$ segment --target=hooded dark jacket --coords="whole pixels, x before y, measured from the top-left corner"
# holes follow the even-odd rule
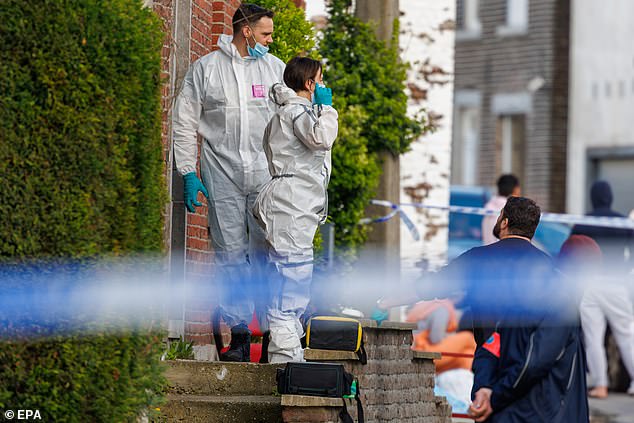
[[[605,259],[611,262],[611,264],[619,264],[625,262],[624,249],[629,246],[631,253],[634,253],[634,231],[630,229],[626,229],[603,227],[584,225],[575,225],[572,230],[572,234],[585,235],[590,237],[595,240],[600,247]],[[591,200],[593,208],[592,212],[588,213],[587,216],[606,217],[624,217],[623,215],[611,209],[613,198],[612,190],[608,182],[604,181],[597,181],[592,185],[591,192]]]
[[[434,285],[444,288],[459,286],[465,297],[456,305],[470,308],[460,321],[464,329],[470,326],[479,328],[474,335],[478,345],[473,362],[474,382],[472,394],[484,387],[492,389],[491,404],[494,412],[486,423],[587,423],[589,415],[586,390],[585,361],[581,340],[577,304],[569,301],[570,289],[555,270],[551,258],[525,240],[514,238],[505,238],[491,245],[473,248],[453,261],[439,273]],[[428,284],[420,294],[429,295],[431,288]],[[486,339],[493,333],[491,342]]]
[[[545,316],[541,322],[523,327],[507,327],[502,323],[488,342],[476,350],[473,365],[474,377],[473,396],[480,388],[487,387],[492,389],[491,404],[494,412],[486,423],[588,423],[589,417],[585,376],[585,358],[579,325],[557,324],[558,316]]]

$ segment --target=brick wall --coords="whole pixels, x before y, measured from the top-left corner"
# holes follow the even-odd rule
[[[491,112],[491,97],[497,93],[526,92],[529,81],[538,76],[545,80],[543,87],[533,94],[531,111],[526,116],[526,147],[524,164],[525,176],[522,182],[524,194],[535,199],[547,211],[563,211],[565,198],[566,143],[567,132],[566,121],[568,102],[567,94],[568,64],[569,0],[530,0],[529,5],[529,25],[528,34],[502,37],[496,34],[496,28],[505,22],[506,0],[488,0],[479,2],[482,33],[478,39],[457,41],[455,53],[455,90],[476,89],[481,92],[480,119],[480,138],[478,184],[492,186],[499,175],[500,154],[496,145],[496,130],[497,116]],[[458,14],[463,8],[463,0],[458,0]]]
[[[363,320],[363,338],[367,356],[367,364],[363,365],[356,359],[345,359],[346,352],[305,349],[305,357],[307,361],[325,362],[340,361],[346,370],[355,376],[359,382],[361,398],[366,422],[406,422],[451,423],[451,408],[444,397],[435,397],[434,392],[434,384],[435,368],[433,358],[440,356],[434,353],[420,353],[412,351],[412,329],[416,327],[412,324],[392,322],[384,322],[378,328],[375,321]],[[302,417],[302,413],[312,410],[300,407],[283,407],[284,422],[317,421]],[[347,409],[356,420],[356,406],[351,402]],[[323,422],[331,421],[325,412]]]
[[[168,182],[172,180],[171,141],[171,110],[174,98],[178,92],[185,70],[178,71],[175,56],[184,54],[189,63],[216,49],[218,38],[223,33],[231,33],[231,20],[240,0],[191,0],[188,10],[184,9],[173,0],[154,0],[151,8],[164,21],[165,40],[162,52],[162,77],[165,82],[162,89],[163,125],[162,135],[165,161],[165,175]],[[193,214],[187,212],[185,225],[175,226],[183,228],[184,234],[184,267],[188,286],[176,289],[186,289],[190,294],[199,292],[203,295],[194,295],[186,301],[184,329],[187,338],[194,341],[198,345],[211,345],[210,321],[212,302],[210,291],[210,264],[213,257],[208,236],[207,205],[203,196],[199,193],[199,200],[204,204]],[[185,216],[171,212],[173,206],[169,205],[166,209],[165,237],[168,248],[173,246],[172,219]],[[189,33],[180,37],[187,38],[177,43],[176,31],[188,28]],[[169,250],[171,254],[183,253],[182,251]],[[174,267],[173,259],[171,272],[178,272]],[[177,5],[181,7],[177,18]],[[181,202],[175,207],[183,207]]]
[[[188,290],[192,295],[188,295],[185,312],[185,332],[187,339],[191,340],[198,345],[212,345],[211,326],[211,314],[216,298],[213,294],[213,282],[210,277],[212,269],[211,264],[213,257],[209,237],[207,216],[208,212],[206,200],[203,195],[199,193],[199,200],[204,206],[196,208],[196,213],[187,213],[186,238],[186,270]],[[191,63],[216,49],[219,35],[232,33],[231,23],[233,14],[240,3],[238,0],[191,0],[191,24],[190,57]],[[199,139],[199,152],[202,139]]]
[[[163,157],[166,164],[164,171],[165,172],[166,181],[169,173],[170,137],[171,127],[170,123],[172,88],[171,90],[172,48],[172,34],[174,11],[173,0],[157,0],[152,3],[153,11],[163,20],[165,37],[163,44],[161,55],[162,60],[161,67],[161,78],[164,82],[161,89],[162,123],[162,129],[161,133],[163,148]],[[164,240],[169,240],[170,225],[167,221],[164,230]],[[169,207],[166,207],[165,215],[169,220]]]

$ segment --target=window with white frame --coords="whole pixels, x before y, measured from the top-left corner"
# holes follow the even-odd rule
[[[505,25],[497,28],[497,34],[502,36],[509,35],[513,35],[526,33],[528,29],[529,17],[529,0],[506,0],[506,18]]]
[[[463,185],[475,185],[477,182],[478,170],[480,115],[478,107],[461,107],[457,109],[456,124],[456,134],[452,151],[452,183]]]
[[[469,31],[480,32],[481,26],[479,15],[479,0],[464,0],[464,29]]]
[[[456,36],[459,39],[463,39],[476,38],[480,37],[481,31],[481,24],[479,14],[480,0],[462,0],[462,25],[458,30]]]
[[[524,164],[526,157],[526,145],[525,132],[526,116],[521,114],[516,115],[498,115],[496,135],[497,141],[498,166],[497,173],[501,174],[506,173],[512,173],[519,177],[522,182],[524,179]]]

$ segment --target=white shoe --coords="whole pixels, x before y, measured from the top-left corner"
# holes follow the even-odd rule
[[[627,394],[633,396],[634,396],[634,381],[632,381],[627,391]]]

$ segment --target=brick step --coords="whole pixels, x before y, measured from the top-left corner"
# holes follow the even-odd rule
[[[171,360],[166,362],[167,368],[165,375],[168,380],[169,388],[168,392],[172,394],[195,395],[271,395],[275,392],[276,384],[276,369],[283,366],[272,364],[213,362],[208,362],[188,360]]]
[[[250,395],[228,396],[169,394],[167,398],[167,402],[161,409],[161,416],[160,421],[173,422],[183,422],[194,423],[198,422],[213,423],[278,423],[282,421],[282,410],[280,397],[269,395]]]

